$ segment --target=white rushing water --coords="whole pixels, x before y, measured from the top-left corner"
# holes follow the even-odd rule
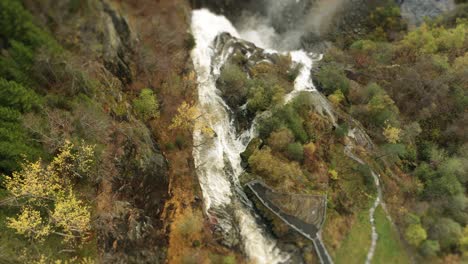
[[[229,206],[230,213],[225,212],[221,215],[227,218],[218,220],[226,232],[234,228],[232,221],[237,223],[242,238],[242,242],[246,253],[255,263],[281,263],[287,261],[288,255],[283,253],[277,248],[273,239],[269,238],[257,224],[252,212],[242,204],[234,191],[239,188],[238,177],[243,171],[241,164],[240,153],[246,149],[246,140],[242,140],[236,132],[229,114],[229,109],[217,92],[215,74],[224,62],[220,60],[213,60],[214,55],[213,42],[216,36],[223,32],[227,32],[234,36],[238,36],[237,31],[226,18],[212,14],[207,10],[194,10],[192,16],[192,32],[196,41],[196,46],[191,53],[197,75],[199,102],[199,106],[203,116],[203,122],[215,132],[215,137],[203,133],[199,125],[194,131],[194,143],[196,147],[193,151],[195,163],[204,198],[205,208],[209,214],[214,211],[218,212]],[[225,215],[233,215],[231,219]]]
[[[231,110],[220,96],[216,86],[216,80],[224,63],[232,51],[228,49],[217,55],[214,40],[219,34],[226,32],[237,38],[245,39],[264,49],[264,53],[275,53],[290,54],[293,64],[302,66],[294,84],[294,90],[286,95],[285,102],[289,101],[302,91],[314,93],[318,99],[316,103],[329,117],[333,124],[336,124],[333,109],[326,98],[317,91],[312,81],[311,72],[314,63],[323,57],[302,50],[287,52],[276,51],[272,41],[274,37],[274,30],[267,25],[263,24],[249,29],[244,29],[239,33],[236,29],[225,17],[215,15],[207,10],[203,9],[192,11],[192,32],[196,41],[196,45],[191,54],[197,74],[199,107],[203,115],[194,132],[194,147],[193,154],[207,213],[215,217],[224,232],[239,230],[244,249],[249,258],[256,263],[283,263],[288,261],[289,256],[278,249],[275,242],[256,222],[254,212],[240,201],[244,198],[238,178],[243,172],[240,155],[245,149],[255,132],[255,124],[239,134],[236,130],[231,115]],[[369,215],[372,228],[372,242],[367,256],[366,263],[370,263],[374,254],[378,237],[376,230],[374,217],[376,208],[380,205],[385,209],[382,199],[382,193],[379,182],[379,176],[372,171],[372,175],[378,192],[377,198],[369,211]],[[359,129],[357,135],[356,141],[367,141],[372,144],[365,132]],[[360,163],[365,163],[351,152],[352,146],[348,147],[346,153],[351,158]],[[215,136],[204,133],[202,127],[207,126],[212,129]]]

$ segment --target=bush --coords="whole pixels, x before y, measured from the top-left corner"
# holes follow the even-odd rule
[[[437,255],[440,250],[440,246],[438,241],[431,240],[427,240],[423,242],[420,247],[420,251],[422,254],[423,255],[427,257],[433,257],[437,256]]]
[[[200,247],[201,243],[199,240],[195,240],[192,242],[192,246],[195,247]]]
[[[57,45],[50,36],[33,23],[33,19],[29,12],[22,6],[21,1],[15,0],[2,0],[0,3],[0,37],[4,39],[18,41],[23,43],[28,46],[32,47],[34,49],[44,45],[47,46],[57,46]]]
[[[186,38],[184,42],[185,48],[190,51],[191,50],[196,46],[196,41],[193,35],[189,33]]]
[[[39,104],[39,97],[32,91],[13,81],[7,81],[0,77],[0,174],[4,173],[8,174],[19,168],[19,163],[24,157],[28,158],[37,157],[38,151],[28,139],[28,135],[22,126],[22,114],[27,112]]]
[[[348,94],[350,83],[343,70],[338,65],[334,64],[330,64],[322,66],[317,74],[317,80],[322,88],[325,94],[329,95],[333,93],[337,90],[341,90],[342,93],[346,95]]]
[[[349,129],[348,125],[345,123],[341,123],[343,124],[339,124],[335,129],[335,134],[338,138],[342,138],[348,135]]]
[[[276,115],[277,115],[282,119],[284,124],[292,131],[295,137],[295,139],[303,143],[307,142],[308,140],[308,135],[304,127],[304,121],[303,119],[294,107],[290,104],[288,104],[277,112]]]
[[[231,63],[227,63],[222,69],[221,73],[217,81],[217,86],[222,93],[223,98],[224,98],[229,106],[234,107],[238,107],[246,102],[249,89],[248,79],[246,74],[239,65]]]
[[[237,259],[233,256],[227,256],[223,258],[223,264],[233,264],[237,263],[236,260]]]
[[[247,104],[247,108],[249,112],[254,113],[267,110],[271,105],[277,105],[281,103],[285,95],[285,90],[281,86],[277,85],[273,85],[271,86],[261,82],[256,81],[254,86],[251,87],[249,91]]]
[[[155,94],[154,93],[151,89],[145,88],[140,93],[139,97],[133,100],[133,106],[137,115],[143,120],[146,121],[150,119],[159,117],[159,104]]]
[[[297,161],[302,162],[304,158],[304,149],[302,145],[302,144],[295,142],[296,143],[292,143],[287,146],[287,156],[291,159]]]
[[[405,238],[408,242],[410,244],[414,246],[419,246],[425,239],[426,241],[427,235],[426,230],[419,224],[412,224],[406,228],[405,234]]]
[[[276,184],[286,184],[287,181],[293,179],[302,178],[303,174],[298,164],[294,162],[285,162],[280,159],[276,157],[272,154],[270,149],[264,149],[257,151],[250,157],[248,162],[254,173],[267,179],[271,181]]]
[[[8,81],[0,77],[0,106],[7,107],[14,109],[23,113],[30,111],[33,107],[39,105],[39,98],[37,94],[31,90],[24,87],[24,86],[13,81]]]
[[[279,130],[272,133],[268,139],[268,144],[273,150],[278,151],[283,151],[287,148],[290,143],[294,142],[294,136],[291,131],[287,128],[283,128]]]
[[[457,245],[459,241],[462,236],[462,230],[461,225],[449,218],[443,217],[438,219],[434,225],[430,229],[430,238],[434,240],[438,240],[441,248],[445,250]]]
[[[180,149],[184,149],[186,147],[187,143],[187,141],[185,137],[181,135],[177,135],[175,141],[175,145]]]

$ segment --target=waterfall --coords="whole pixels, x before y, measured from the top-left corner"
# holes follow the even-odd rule
[[[273,43],[275,31],[266,23],[258,24],[251,28],[244,28],[239,32],[225,17],[216,15],[205,9],[192,11],[192,32],[196,41],[196,45],[191,54],[197,75],[198,89],[198,102],[200,110],[203,115],[195,127],[193,138],[195,146],[193,152],[197,173],[203,194],[205,209],[207,214],[216,219],[217,224],[225,234],[234,233],[239,234],[245,253],[256,263],[288,263],[289,255],[281,251],[276,245],[276,241],[257,223],[255,214],[250,203],[243,192],[238,178],[243,172],[240,155],[245,149],[255,133],[255,120],[248,129],[241,131],[236,131],[233,118],[233,112],[220,96],[220,92],[215,85],[222,67],[233,51],[228,45],[221,52],[215,45],[215,39],[222,33],[226,32],[237,38],[241,38],[250,41],[262,48],[264,53],[276,53],[289,54],[294,65],[302,67],[294,83],[294,90],[286,95],[285,102],[289,101],[301,92],[312,92],[318,99],[315,104],[330,118],[332,123],[336,125],[333,109],[327,99],[315,89],[311,76],[311,71],[314,62],[321,59],[321,55],[317,55],[302,50],[292,51],[277,51]],[[372,243],[368,253],[366,263],[370,263],[375,250],[378,236],[376,231],[374,215],[376,208],[381,204],[385,211],[378,174],[371,172],[379,195],[369,211],[370,222],[372,226]],[[351,136],[358,144],[369,146],[373,145],[366,133],[357,126]],[[351,152],[352,144],[346,150],[346,154],[357,162],[365,163]],[[214,132],[214,136],[204,132],[203,127],[209,127]]]
[[[237,193],[242,192],[239,184],[238,177],[243,171],[241,164],[240,153],[244,151],[249,140],[241,140],[241,135],[237,134],[229,113],[229,108],[217,92],[215,75],[224,62],[223,59],[217,60],[212,59],[215,55],[213,44],[215,37],[223,32],[227,32],[234,36],[238,36],[237,31],[226,18],[212,14],[207,10],[194,10],[192,16],[192,32],[196,41],[196,46],[191,54],[197,74],[199,107],[203,116],[202,121],[214,131],[215,136],[204,134],[200,126],[196,126],[193,137],[195,146],[193,154],[202,191],[206,210],[208,214],[215,214],[223,230],[229,232],[238,227],[246,254],[257,263],[282,263],[287,261],[288,255],[282,252],[277,248],[273,239],[268,236],[256,222],[253,211],[241,202],[241,197]]]

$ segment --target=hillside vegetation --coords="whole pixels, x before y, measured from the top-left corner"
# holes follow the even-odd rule
[[[367,36],[339,42],[351,44],[332,47],[326,54],[316,74],[316,82],[324,94],[339,108],[349,113],[363,124],[373,139],[380,147],[380,154],[375,161],[392,169],[393,173],[387,174],[384,181],[387,200],[403,237],[417,256],[418,261],[435,261],[439,258],[445,262],[460,261],[466,256],[467,196],[466,186],[468,170],[467,140],[466,136],[468,99],[468,24],[465,5],[459,5],[453,13],[433,21],[428,21],[412,31],[405,31],[404,23],[399,16],[398,8],[390,5],[377,8],[368,20],[376,24]]]

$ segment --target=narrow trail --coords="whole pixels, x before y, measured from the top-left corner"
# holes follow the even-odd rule
[[[375,220],[375,212],[379,205],[382,207],[388,219],[392,222],[383,199],[383,193],[380,182],[380,176],[371,169],[370,169],[376,188],[377,192],[377,196],[372,206],[369,210],[369,219],[371,226],[371,244],[368,251],[365,264],[370,264],[374,256],[379,236],[378,235]],[[353,145],[349,144],[345,147],[345,154],[350,158],[362,165],[368,164],[358,157],[352,152],[353,148]],[[371,144],[373,142],[368,142]]]

